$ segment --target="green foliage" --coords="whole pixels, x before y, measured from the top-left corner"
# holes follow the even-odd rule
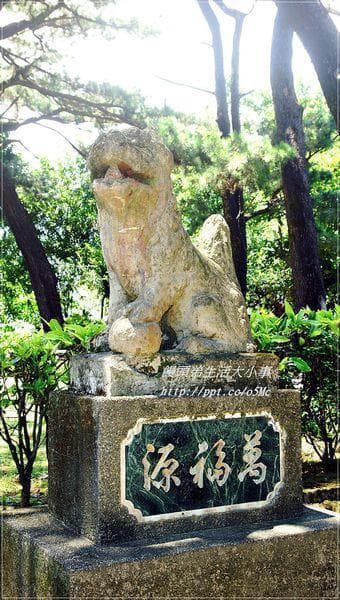
[[[96,224],[97,218],[97,208],[92,192],[89,174],[84,160],[79,157],[71,159],[64,163],[53,164],[47,160],[42,160],[39,167],[25,174],[25,169],[19,170],[20,176],[16,176],[17,189],[21,200],[31,216],[48,257],[55,270],[59,283],[64,314],[67,315],[79,309],[79,290],[82,286],[102,297],[108,294],[108,280]],[[23,319],[38,325],[39,317],[24,261],[18,250],[14,237],[8,227],[4,226],[1,261],[4,293],[2,300],[5,320]]]
[[[249,207],[256,202],[260,202],[271,196],[280,183],[281,177],[281,168],[283,163],[296,154],[291,147],[282,142],[274,147],[271,142],[269,136],[264,136],[260,137],[256,136],[236,136],[224,141],[223,154],[219,161],[219,169],[224,173],[230,176],[242,185],[245,196],[250,204]]]
[[[229,178],[242,184],[248,210],[261,208],[279,185],[280,181],[281,164],[294,153],[288,145],[283,143],[273,146],[268,136],[260,137],[254,134],[241,136],[235,135],[225,139],[221,138],[217,126],[209,121],[202,121],[189,125],[177,118],[169,117],[158,122],[158,129],[164,140],[174,154],[177,167],[174,176],[175,191],[179,198],[184,220],[190,232],[194,232],[220,203],[221,178]]]
[[[253,307],[265,307],[271,310],[276,314],[281,314],[283,310],[284,297],[291,298],[291,272],[288,260],[289,251],[287,229],[281,218],[279,206],[270,219],[268,215],[248,221],[247,225],[248,259],[248,280],[247,303]]]
[[[321,93],[311,93],[309,88],[300,84],[298,89],[298,93],[303,110],[303,121],[307,154],[310,154],[320,149],[327,149],[332,145],[334,134],[336,130],[333,118],[327,107],[324,97]]]
[[[325,462],[333,461],[339,437],[338,425],[336,371],[337,340],[339,332],[340,320],[340,310],[338,306],[333,310],[324,310],[314,311],[304,309],[295,314],[290,302],[285,301],[285,313],[280,317],[263,310],[251,312],[251,325],[254,338],[260,350],[274,352],[280,357],[281,386],[288,387],[294,386],[301,389],[302,407],[302,424],[303,432],[308,440],[312,443],[316,451]],[[324,447],[322,453],[315,441],[322,440]]]
[[[166,116],[158,119],[154,124],[158,131],[159,135],[163,138],[164,142],[171,151],[173,153],[175,164],[192,169],[196,172],[202,171],[208,166],[212,164],[211,154],[209,150],[207,134],[208,129],[203,123],[197,122],[190,115],[190,118],[181,116],[181,118],[174,116]],[[219,139],[218,132],[211,129],[210,134]]]
[[[195,121],[190,124],[175,117],[168,117],[158,121],[158,131],[174,154],[176,164],[182,167],[184,173],[195,171],[210,176],[211,183],[218,189],[218,181],[222,174],[242,183],[243,188],[250,199],[255,199],[257,194],[261,194],[261,200],[272,194],[280,182],[280,173],[283,162],[295,154],[291,147],[284,143],[273,145],[268,135],[260,136],[254,132],[241,135],[233,135],[227,138],[222,138],[215,124],[210,121]]]
[[[287,352],[287,345],[284,349],[279,344],[290,342],[289,348],[299,348],[300,353],[304,351],[303,349],[307,342],[323,335],[334,335],[334,339],[338,335],[340,322],[340,307],[336,306],[335,310],[324,310],[312,311],[309,309],[302,309],[296,313],[289,302],[284,302],[285,312],[280,318],[275,315],[262,309],[258,311],[252,311],[250,319],[253,335],[260,351],[272,351],[278,353]]]
[[[202,175],[198,173],[193,169],[187,168],[185,173],[182,169],[177,169],[173,176],[173,188],[182,216],[182,221],[184,226],[190,235],[194,235],[202,225],[206,218],[215,213],[220,213],[222,210],[222,199],[216,187],[209,180],[209,176]]]
[[[46,401],[48,394],[58,386],[60,382],[68,383],[68,359],[71,354],[82,350],[87,351],[92,338],[103,330],[104,326],[102,322],[78,322],[70,319],[65,322],[63,327],[54,319],[49,324],[50,329],[47,333],[30,327],[18,329],[8,326],[2,328],[0,344],[0,357],[3,373],[3,378],[1,392],[2,409],[10,405],[17,405],[24,394],[27,402],[34,404],[38,404]]]
[[[340,141],[338,137],[329,148],[317,154],[311,158],[309,176],[310,174],[311,194],[314,201],[314,211],[318,235],[318,241],[325,282],[328,294],[329,301],[333,303],[336,299],[337,293],[337,270],[338,218],[340,179]]]
[[[23,330],[16,330],[12,327],[3,327],[0,345],[0,355],[3,376],[1,387],[0,424],[0,436],[8,446],[15,464],[22,489],[22,505],[29,504],[31,478],[38,451],[43,441],[46,410],[49,394],[60,386],[69,383],[69,358],[72,353],[88,349],[92,337],[104,329],[103,323],[80,322],[78,320],[66,322],[63,328],[53,319],[50,324],[50,331],[46,333],[30,328]]]
[[[325,149],[331,146],[334,135],[336,130],[334,121],[329,111],[322,93],[314,91],[300,83],[296,86],[297,90],[298,101],[303,109],[303,122],[307,155],[308,155],[320,149]],[[251,134],[261,136],[268,136],[274,145],[276,142],[276,127],[274,109],[271,94],[263,91],[257,91],[244,98],[243,105],[244,121],[243,130]]]
[[[53,319],[49,323],[50,330],[45,335],[46,338],[67,349],[72,349],[73,352],[84,350],[89,350],[91,340],[98,334],[102,332],[104,328],[104,324],[100,322],[89,322],[85,324],[75,323],[73,318],[70,322],[66,321],[62,328],[57,320]]]
[[[41,163],[41,167],[32,173],[31,185],[21,189],[20,196],[35,223],[40,239],[50,260],[55,268],[60,283],[61,293],[67,314],[72,305],[72,299],[74,290],[85,282],[91,287],[98,287],[106,271],[102,257],[98,232],[96,227],[97,213],[95,201],[92,193],[89,175],[84,159],[78,158],[67,163],[54,165],[45,159]]]
[[[2,332],[0,353],[4,379],[2,393],[2,409],[10,405],[17,405],[23,395],[31,404],[38,404],[47,398],[49,392],[57,386],[59,379],[64,377],[64,370],[59,367],[57,358],[55,354],[55,345],[41,332],[17,332],[11,329]]]

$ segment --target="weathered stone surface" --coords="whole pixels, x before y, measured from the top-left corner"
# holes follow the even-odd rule
[[[101,134],[91,149],[88,163],[94,179],[93,187],[99,210],[99,225],[103,251],[109,274],[110,286],[110,301],[107,331],[97,344],[108,343],[112,350],[133,355],[152,355],[160,349],[162,333],[169,346],[189,353],[250,351],[254,349],[245,305],[234,270],[228,226],[221,215],[211,215],[203,228],[195,247],[183,228],[172,191],[170,175],[174,160],[171,153],[152,131],[131,127]]]
[[[78,537],[54,521],[45,512],[20,510],[4,517],[3,599],[14,600],[21,598],[41,599],[138,598],[170,598],[174,600],[185,598],[268,598],[280,600],[284,598],[337,598],[337,526],[340,520],[331,512],[306,508],[299,518],[276,522],[266,522],[259,525],[245,524],[241,526],[193,532],[188,535],[174,535],[154,544],[139,542],[106,546],[96,546],[86,538]]]
[[[98,542],[106,543],[111,540],[124,539],[147,539],[151,541],[170,533],[186,532],[198,529],[221,527],[228,524],[264,521],[298,514],[302,507],[300,447],[299,392],[284,390],[273,390],[269,396],[245,397],[235,395],[204,398],[196,396],[178,397],[135,396],[131,397],[79,396],[69,392],[56,393],[51,399],[49,411],[49,508],[53,514],[76,531]],[[184,419],[215,418],[224,419],[226,415],[268,415],[281,429],[281,482],[273,495],[263,506],[254,508],[249,505],[219,512],[198,512],[190,515],[184,514],[155,522],[139,522],[122,503],[122,445],[137,423],[151,423]]]
[[[160,347],[162,338],[160,326],[156,323],[132,323],[128,317],[119,317],[114,323],[109,332],[109,346],[119,352],[123,352],[129,355],[152,355],[157,352]]]
[[[113,354],[109,352],[76,355],[71,358],[71,367],[70,376],[72,389],[82,394],[113,396],[123,395],[160,394],[164,388],[170,389],[183,388],[190,391],[197,386],[219,390],[226,391],[232,389],[242,389],[246,386],[276,387],[278,382],[278,357],[273,354],[265,353],[241,353],[233,356],[222,354],[193,356],[189,354],[173,351],[165,351],[155,355],[151,358]]]

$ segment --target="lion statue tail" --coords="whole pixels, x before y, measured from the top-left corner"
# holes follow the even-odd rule
[[[225,272],[229,279],[235,283],[238,288],[239,286],[232,256],[232,252],[229,228],[225,220],[221,214],[215,214],[208,217],[205,221],[195,241],[195,247],[204,255],[216,263]]]

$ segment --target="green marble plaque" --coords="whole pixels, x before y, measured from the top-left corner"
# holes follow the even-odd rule
[[[198,511],[202,512],[221,511],[228,507],[244,505],[261,506],[270,499],[281,477],[280,456],[280,429],[268,416],[228,416],[222,419],[211,418],[149,423],[138,423],[122,444],[122,502],[139,521],[181,516]]]

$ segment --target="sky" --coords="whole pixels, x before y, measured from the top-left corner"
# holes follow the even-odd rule
[[[121,34],[113,41],[109,42],[98,36],[70,44],[66,40],[63,48],[65,68],[84,80],[108,81],[129,90],[139,90],[151,105],[161,106],[165,103],[174,109],[197,114],[210,113],[214,115],[214,99],[212,95],[162,81],[159,77],[213,90],[213,54],[210,45],[210,32],[195,0],[121,0],[114,9],[114,14],[124,18],[135,17],[143,24],[153,28],[159,33],[142,39],[135,36]],[[270,89],[270,50],[273,22],[276,10],[274,3],[270,0],[258,0],[251,14],[246,18],[241,41],[240,70],[240,91],[245,92],[255,89]],[[26,126],[19,131],[21,141],[37,156],[47,155],[52,159],[64,157],[69,148],[59,135],[33,126]],[[318,83],[312,64],[302,45],[295,35],[294,43],[293,68],[297,80],[317,89]],[[233,30],[233,20],[220,13],[225,56],[226,76],[230,73],[230,58]],[[252,0],[228,0],[228,5],[246,11],[253,5]],[[75,129],[71,134],[85,141],[90,134],[86,130],[81,135]],[[70,128],[60,128],[63,132],[70,134]]]

